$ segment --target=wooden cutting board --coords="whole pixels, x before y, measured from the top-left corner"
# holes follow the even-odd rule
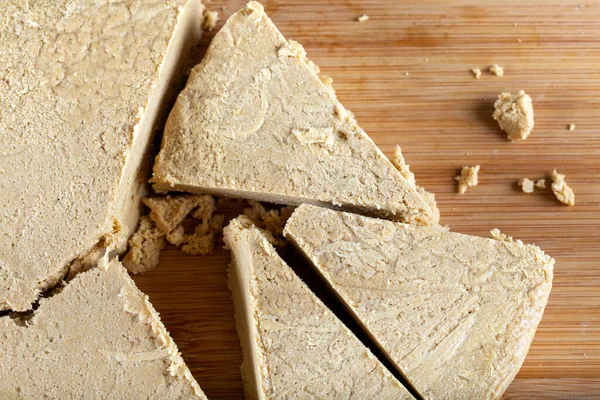
[[[523,368],[506,393],[506,398],[600,398],[600,2],[519,0],[488,1],[396,0],[267,0],[265,9],[286,37],[300,41],[324,74],[332,76],[339,100],[355,113],[358,121],[388,156],[399,142],[420,184],[436,193],[444,224],[459,232],[488,236],[491,228],[497,227],[507,234],[539,245],[556,259],[554,285],[548,306]],[[190,257],[173,248],[166,248],[159,269],[134,279],[141,289],[149,295],[199,383],[211,399],[238,399],[243,395],[239,369],[241,356],[226,277],[229,254],[220,248],[213,256]],[[535,109],[535,128],[529,139],[521,143],[510,143],[491,118],[495,98],[502,91],[515,92],[522,88],[532,96]],[[564,174],[577,195],[575,208],[561,205],[548,189],[531,194],[522,193],[516,184],[521,177],[548,178],[554,167]],[[454,177],[463,165],[481,165],[480,185],[458,196]],[[243,6],[245,0],[211,1],[206,8],[219,11],[222,19]],[[499,78],[484,71],[494,62],[504,67],[505,75]],[[469,69],[480,68],[485,72],[477,81]],[[242,206],[228,207],[229,216],[241,211]],[[370,20],[359,24],[357,16],[368,13]],[[212,34],[204,36],[202,54]],[[576,124],[574,132],[567,129],[569,124]]]

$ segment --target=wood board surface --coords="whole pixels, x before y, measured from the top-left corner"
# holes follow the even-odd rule
[[[437,195],[443,223],[455,231],[485,236],[495,227],[523,241],[536,243],[556,259],[554,285],[547,309],[524,365],[504,396],[510,398],[600,398],[600,1],[504,1],[264,0],[265,9],[286,37],[299,41],[324,74],[332,76],[339,100],[354,112],[359,123],[388,156],[399,143],[419,183]],[[191,257],[170,246],[163,252],[160,268],[134,279],[154,304],[183,354],[184,359],[210,399],[237,399],[243,397],[239,368],[241,355],[227,283],[228,252],[220,248],[212,256]],[[511,144],[492,119],[493,103],[500,92],[523,89],[532,96],[535,110],[535,130],[525,142]],[[522,193],[516,183],[523,177],[547,179],[554,168],[563,173],[576,194],[576,207],[560,205],[549,189],[530,194]],[[481,165],[480,185],[458,196],[454,177],[463,165]],[[243,6],[245,1],[210,1],[206,6],[224,18]],[[505,75],[498,78],[485,71],[492,62],[504,67]],[[469,69],[481,67],[483,74],[477,81]],[[231,217],[242,209],[242,205],[227,207]],[[361,23],[355,20],[360,14],[368,14],[371,20]],[[203,39],[201,54],[213,35],[209,33]],[[567,129],[569,124],[576,124],[574,132]]]

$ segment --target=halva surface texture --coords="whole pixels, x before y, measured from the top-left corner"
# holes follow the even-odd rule
[[[209,193],[293,205],[307,202],[330,206],[339,206],[389,218],[427,223],[431,214],[430,208],[414,186],[402,176],[355,121],[351,113],[340,104],[335,95],[318,77],[315,66],[306,57],[306,53],[299,43],[286,40],[267,16],[259,2],[250,2],[246,7],[232,16],[214,38],[202,63],[195,67],[167,122],[161,150],[154,166],[154,186],[160,190],[177,190]]]
[[[554,260],[535,246],[523,244],[494,231],[495,240],[448,232],[438,227],[424,228],[334,211],[309,205],[299,206],[286,225],[285,234],[314,264],[320,273],[374,340],[423,397],[429,399],[498,399],[513,379],[522,364],[541,318],[551,289]]]
[[[306,398],[335,399],[407,399],[413,398],[399,382],[311,291],[279,256],[270,242],[269,234],[257,228],[248,217],[242,215],[225,228],[225,242],[232,252],[233,263],[230,268],[229,276],[236,314],[236,322],[244,357],[242,369],[246,399],[302,399]]]
[[[194,399],[206,399],[181,357],[175,345],[146,296],[138,290],[124,268],[117,261],[103,260],[99,267],[80,274],[67,284],[62,291],[49,298],[43,298],[33,316],[18,318],[0,317],[0,399],[41,399],[45,398],[98,399]]]
[[[135,228],[139,214],[139,202],[147,177],[147,150],[153,132],[162,116],[160,111],[180,70],[188,46],[198,35],[202,7],[199,0],[138,1],[5,0],[0,2],[0,208],[0,309],[28,310],[40,292],[58,282],[64,276],[71,261],[84,255],[117,225],[125,238]]]

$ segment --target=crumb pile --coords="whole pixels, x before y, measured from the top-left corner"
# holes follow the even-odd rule
[[[129,251],[123,260],[123,265],[131,272],[137,274],[149,271],[158,266],[161,252],[167,242],[177,246],[181,246],[182,251],[195,255],[204,255],[209,254],[214,250],[215,242],[215,235],[223,231],[224,215],[215,213],[216,209],[215,200],[211,195],[183,194],[175,194],[173,195],[146,197],[143,202],[150,210],[149,216],[142,217],[139,227],[129,241]],[[188,215],[199,221],[192,233],[186,233],[182,223]]]

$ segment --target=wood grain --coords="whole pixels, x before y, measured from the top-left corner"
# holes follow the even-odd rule
[[[535,242],[556,259],[554,286],[546,312],[522,369],[504,397],[509,398],[600,398],[600,2],[572,1],[481,1],[267,0],[264,7],[286,37],[300,41],[324,74],[332,76],[340,100],[354,112],[360,124],[389,156],[398,142],[420,183],[437,194],[443,222],[456,231],[486,236],[492,227],[528,242]],[[239,369],[241,356],[226,279],[228,253],[221,249],[209,257],[190,257],[169,247],[163,254],[160,269],[134,279],[150,297],[179,346],[195,377],[211,399],[233,399],[243,397]],[[533,97],[536,126],[530,138],[521,143],[510,143],[491,119],[495,97],[502,91],[526,90]],[[577,197],[576,207],[566,207],[557,202],[549,190],[524,195],[516,185],[520,177],[547,178],[554,168],[565,174]],[[459,196],[453,178],[461,166],[481,164],[480,185]],[[244,1],[212,1],[206,6],[226,16],[243,6]],[[494,62],[506,68],[502,79],[484,72],[480,80],[473,79],[470,68],[485,69]],[[360,24],[354,19],[365,12],[371,19]],[[576,124],[575,132],[567,129],[570,123]],[[207,45],[210,34],[202,40]]]

